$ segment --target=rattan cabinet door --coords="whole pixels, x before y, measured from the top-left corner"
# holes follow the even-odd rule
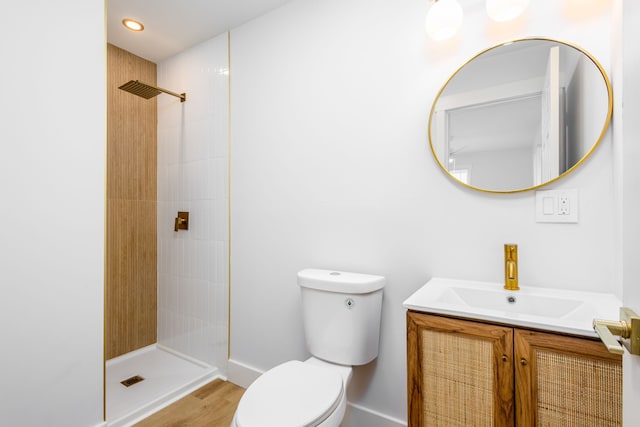
[[[407,317],[408,397],[408,415],[410,427],[460,427],[477,426],[497,427],[514,425],[513,386],[513,328],[424,314],[408,311]]]
[[[609,353],[599,341],[532,331],[515,329],[516,379],[516,414],[517,426],[595,426],[602,427],[622,425],[622,356]]]

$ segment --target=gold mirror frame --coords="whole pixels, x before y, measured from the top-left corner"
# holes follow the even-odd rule
[[[607,131],[611,121],[613,109],[613,95],[612,86],[605,70],[598,60],[586,50],[574,44],[549,38],[539,37],[517,39],[496,45],[483,50],[472,57],[457,69],[447,80],[442,86],[438,92],[433,102],[429,117],[428,126],[428,135],[430,148],[434,158],[442,170],[451,178],[456,182],[464,186],[481,192],[502,194],[515,193],[533,190],[545,186],[558,180],[566,176],[576,169],[587,160],[599,145]],[[439,99],[449,84],[458,74],[467,65],[482,55],[492,50],[505,46],[524,41],[545,41],[560,44],[574,49],[586,56],[597,68],[601,75],[606,86],[608,101],[607,112],[602,129],[597,139],[586,153],[574,164],[565,171],[553,178],[539,184],[523,188],[519,188],[506,190],[499,190],[482,188],[463,182],[450,173],[450,172],[438,156],[433,142],[432,129],[434,114]]]

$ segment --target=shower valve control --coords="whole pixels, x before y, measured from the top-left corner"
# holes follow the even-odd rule
[[[188,230],[189,228],[189,212],[185,212],[179,211],[177,217],[175,218],[174,225],[174,231],[176,232],[180,230]]]

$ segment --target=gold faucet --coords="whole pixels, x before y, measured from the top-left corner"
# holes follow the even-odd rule
[[[508,290],[515,291],[519,290],[518,281],[518,265],[517,244],[504,244],[505,262],[505,282],[504,289]]]

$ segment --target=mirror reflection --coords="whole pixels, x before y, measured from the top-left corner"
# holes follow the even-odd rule
[[[477,55],[458,70],[442,88],[432,107],[429,123],[429,137],[432,150],[441,167],[451,176],[466,185],[479,190],[494,192],[514,192],[536,188],[555,180],[574,169],[588,157],[603,136],[609,124],[612,108],[611,86],[601,65],[588,53],[568,44],[548,39],[525,39],[494,47]]]

